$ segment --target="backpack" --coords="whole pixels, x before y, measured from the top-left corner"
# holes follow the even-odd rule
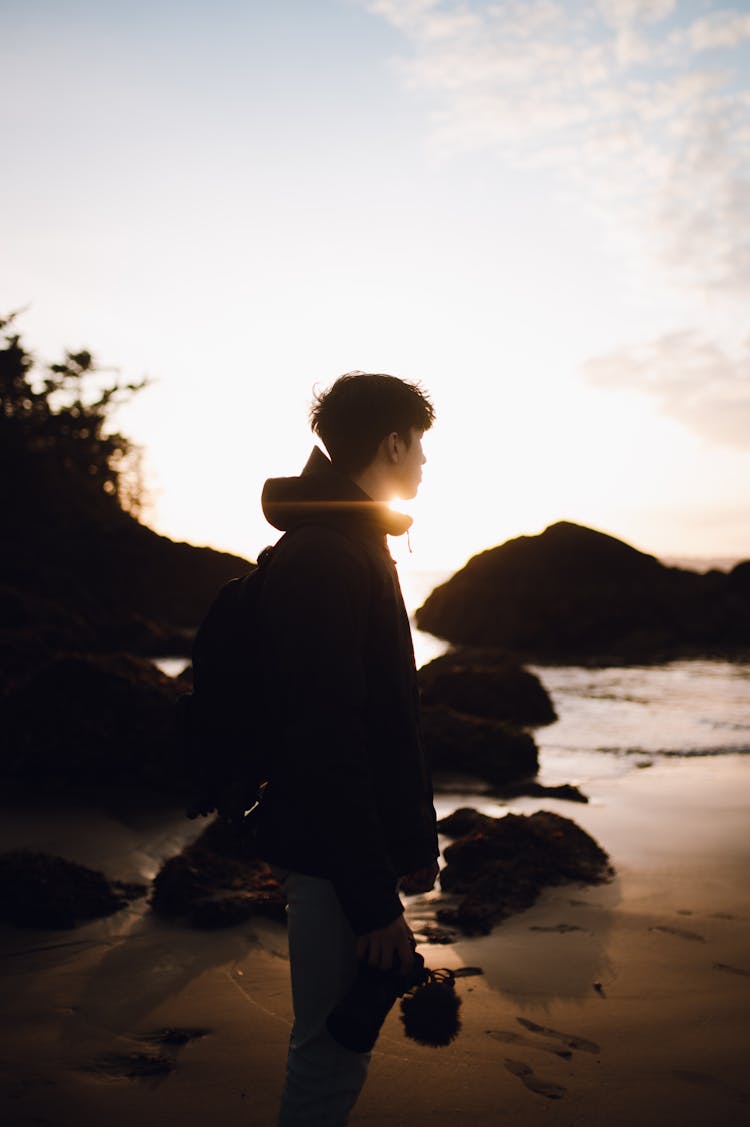
[[[192,649],[193,690],[177,699],[178,737],[190,798],[186,813],[190,819],[217,811],[220,817],[239,824],[257,806],[266,777],[271,733],[271,716],[264,684],[267,649],[262,636],[260,601],[268,566],[276,546],[265,548],[258,557],[257,565],[252,571],[223,585],[198,629]]]

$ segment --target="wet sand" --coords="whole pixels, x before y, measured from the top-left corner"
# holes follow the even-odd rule
[[[512,802],[516,812],[547,808],[575,819],[607,849],[618,871],[614,883],[594,888],[568,886],[548,891],[534,908],[502,924],[491,936],[420,948],[431,966],[479,966],[485,973],[461,978],[463,1032],[454,1046],[432,1051],[404,1039],[396,1008],[378,1042],[368,1083],[351,1120],[352,1125],[559,1125],[563,1127],[638,1127],[743,1123],[750,1114],[750,1078],[747,1067],[750,1007],[750,757],[667,761],[591,786],[589,806],[527,799]],[[140,901],[116,916],[65,933],[1,929],[3,1014],[0,1086],[0,1121],[8,1127],[60,1127],[221,1123],[272,1127],[291,1019],[285,930],[271,923],[244,924],[224,932],[193,932],[155,920]],[[120,880],[153,874],[161,858],[173,854],[193,827],[175,820],[157,833],[147,817],[135,820],[82,813],[46,818],[5,814],[0,831],[0,848],[30,844],[103,869]],[[415,926],[427,906],[418,897],[408,905]],[[438,800],[441,814],[466,801],[445,795]],[[163,1032],[187,1030],[183,1044],[164,1043]]]

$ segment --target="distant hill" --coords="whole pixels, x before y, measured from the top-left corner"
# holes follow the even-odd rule
[[[196,627],[218,588],[230,577],[246,572],[252,564],[238,556],[175,542],[150,530],[136,518],[139,484],[136,447],[111,426],[112,408],[144,386],[115,383],[102,387],[102,375],[88,352],[68,353],[60,364],[41,366],[21,342],[13,315],[0,320],[4,341],[0,357],[0,630],[34,630],[56,623],[59,633],[70,635],[81,625],[80,644],[101,642],[102,648],[154,649],[160,635]]]
[[[68,475],[53,472],[54,466],[30,465],[31,459],[18,458],[0,491],[4,501],[3,549],[0,555],[0,585],[55,601],[67,609],[97,621],[122,620],[136,614],[168,628],[192,628],[197,625],[219,587],[230,578],[247,571],[252,565],[243,558],[204,547],[196,547],[159,535],[122,510],[113,498],[91,491],[77,490]]]
[[[711,653],[731,655],[750,650],[750,562],[739,563],[728,573],[714,570],[704,573],[663,565],[656,559],[607,534],[568,522],[555,523],[536,536],[521,536],[473,557],[461,570],[433,591],[416,615],[417,627],[455,644],[500,647],[528,660],[659,660],[673,656]]]

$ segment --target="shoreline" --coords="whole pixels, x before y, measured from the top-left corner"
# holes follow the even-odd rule
[[[549,808],[578,822],[607,849],[618,872],[613,883],[596,887],[563,886],[546,891],[534,907],[498,925],[490,936],[420,947],[430,966],[481,966],[483,974],[458,979],[464,1029],[453,1047],[426,1050],[403,1037],[396,1006],[376,1047],[370,1077],[350,1122],[354,1125],[457,1123],[469,1127],[508,1123],[627,1127],[677,1121],[686,1126],[739,1121],[750,1100],[744,1049],[750,1022],[750,845],[746,831],[750,809],[750,756],[730,756],[660,762],[645,770],[592,781],[588,806],[554,800],[516,799],[501,805],[485,797],[470,803],[491,813]],[[292,1016],[283,928],[266,921],[253,921],[222,932],[196,932],[155,919],[139,900],[116,916],[67,932],[27,932],[3,926],[4,1061],[0,1107],[4,1122],[16,1127],[184,1123],[188,1127],[219,1116],[225,1127],[272,1124]],[[125,869],[143,871],[177,843],[178,829],[166,827],[158,844],[137,850],[149,818],[134,826],[99,812],[87,825],[78,811],[76,860],[96,849],[109,876],[118,854]],[[132,1054],[162,1057],[166,1072],[132,1078],[121,1074]],[[154,1042],[157,1031],[178,1026],[208,1031],[180,1047]],[[407,899],[407,915],[415,923],[436,895]],[[467,804],[468,795],[437,794],[438,813]],[[67,833],[63,816],[46,827],[50,847]],[[2,849],[14,827],[5,821]],[[40,828],[25,822],[28,839]]]

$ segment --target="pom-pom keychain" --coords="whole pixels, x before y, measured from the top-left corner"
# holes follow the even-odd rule
[[[425,967],[421,981],[406,992],[401,1002],[402,1020],[406,1035],[418,1043],[432,1047],[446,1046],[454,1040],[460,1031],[461,1025],[458,1012],[462,1003],[455,990],[455,977],[452,971],[445,969],[432,969]]]

